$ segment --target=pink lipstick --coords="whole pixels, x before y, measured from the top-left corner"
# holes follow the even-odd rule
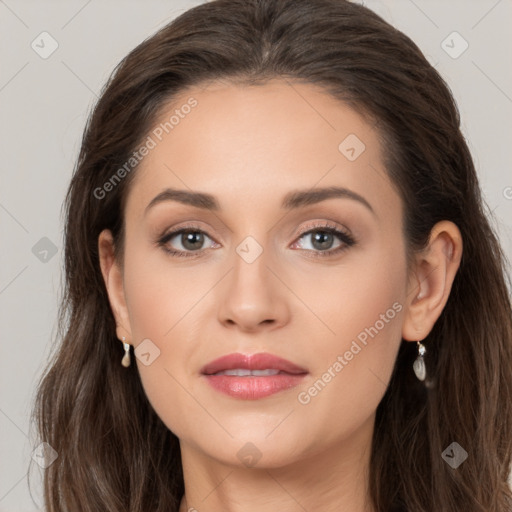
[[[252,400],[262,398],[298,385],[307,374],[307,370],[285,359],[266,353],[260,353],[249,355],[238,353],[234,353],[219,358],[207,364],[201,369],[201,373],[214,389],[230,396],[241,399]]]

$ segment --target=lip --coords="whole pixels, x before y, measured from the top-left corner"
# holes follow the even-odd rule
[[[307,373],[307,370],[287,360],[268,353],[245,354],[239,353],[234,353],[223,356],[208,363],[200,370],[202,374],[210,375],[221,371],[235,369],[262,370],[271,368],[280,370],[289,374],[296,374]]]
[[[236,398],[250,400],[263,398],[298,385],[308,373],[307,370],[287,360],[268,353],[247,354],[233,353],[214,360],[204,366],[200,371],[202,375],[215,390]],[[215,373],[235,369],[259,370],[270,369],[279,370],[280,374],[264,376],[247,376],[215,375]]]

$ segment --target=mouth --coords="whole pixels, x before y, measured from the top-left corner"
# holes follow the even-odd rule
[[[268,376],[281,374],[285,374],[286,372],[281,371],[277,369],[269,369],[255,370],[243,369],[241,368],[239,369],[223,370],[210,375],[226,375],[242,377],[255,376]]]
[[[217,359],[204,366],[201,370],[201,374],[215,390],[235,398],[250,400],[259,399],[297,386],[307,374],[307,370],[285,359],[266,353],[261,353],[249,355],[234,353]]]

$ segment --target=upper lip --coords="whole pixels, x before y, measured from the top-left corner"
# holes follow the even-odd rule
[[[201,368],[201,374],[211,375],[221,371],[235,369],[263,370],[268,369],[277,369],[284,372],[292,374],[298,374],[307,373],[307,370],[287,360],[268,353],[245,354],[239,353],[233,353],[221,357],[210,362]]]

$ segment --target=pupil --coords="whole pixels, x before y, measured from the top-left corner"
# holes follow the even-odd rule
[[[182,240],[183,246],[187,249],[193,250],[198,248],[198,247],[193,244],[198,244],[199,248],[200,248],[202,244],[203,240],[203,236],[201,233],[193,232],[187,232],[182,234]],[[184,236],[184,241],[183,239]]]
[[[322,249],[327,249],[330,247],[331,243],[325,243],[327,242],[331,242],[333,241],[329,238],[333,236],[332,233],[324,232],[317,232],[314,236],[313,244],[315,247],[315,243],[319,243],[320,245],[321,246],[315,248]]]

